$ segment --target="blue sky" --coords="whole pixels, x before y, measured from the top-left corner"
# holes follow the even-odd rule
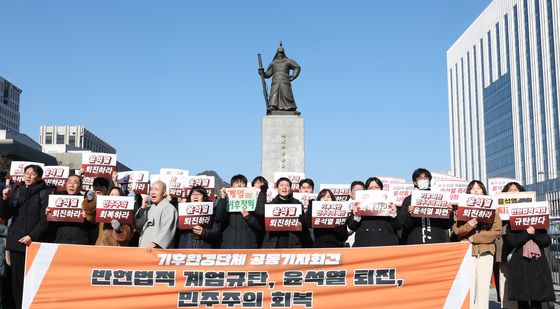
[[[3,1],[0,7],[2,14],[0,74],[23,90],[21,98],[21,132],[38,139],[40,125],[83,125],[117,148],[119,160],[134,169],[158,172],[160,167],[188,168],[192,174],[213,168],[227,181],[233,174],[242,173],[252,178],[260,173],[261,119],[265,113],[261,84],[257,71],[257,52],[262,52],[265,67],[272,58],[279,41],[283,41],[287,56],[297,61],[303,69],[293,86],[294,95],[305,122],[305,173],[320,183],[343,183],[378,175],[408,178],[416,167],[424,167],[440,172],[449,170],[449,130],[446,71],[446,51],[486,7],[490,0],[374,1],[110,1],[25,1]]]

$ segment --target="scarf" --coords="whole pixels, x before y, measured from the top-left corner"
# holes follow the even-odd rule
[[[538,246],[533,240],[529,240],[524,244],[522,249],[523,251],[523,257],[530,259],[536,259],[540,258],[541,254],[540,248]]]

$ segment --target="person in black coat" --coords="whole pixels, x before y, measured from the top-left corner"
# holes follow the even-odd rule
[[[48,203],[48,198],[47,187],[45,183],[41,178],[43,174],[42,168],[37,165],[30,165],[25,167],[24,172],[25,174],[23,183],[17,186],[12,190],[8,187],[2,191],[2,199],[0,202],[0,217],[4,219],[12,219],[11,224],[8,229],[6,249],[10,251],[10,257],[12,265],[12,290],[16,308],[21,308],[24,276],[26,248],[34,241],[43,241],[44,234],[48,228],[48,224],[45,213]]]
[[[415,244],[436,243],[449,242],[449,231],[453,225],[454,221],[451,211],[449,218],[441,219],[418,217],[413,217],[410,215],[413,210],[411,203],[412,195],[410,195],[405,198],[400,209],[399,218],[403,227],[402,240],[404,244]],[[430,190],[430,183],[432,179],[432,175],[427,169],[419,168],[413,172],[412,179],[416,190]]]
[[[348,232],[345,225],[332,228],[314,228],[313,231],[314,238],[313,243],[313,247],[316,248],[344,247],[345,242],[348,238]],[[321,201],[335,201],[335,197],[333,193],[328,189],[322,189],[317,196],[317,201],[313,200],[309,201],[308,209],[306,214],[307,226],[310,227],[312,226],[312,211],[314,203],[318,203]]]
[[[263,242],[262,248],[272,249],[273,248],[307,248],[311,247],[313,243],[311,237],[305,218],[305,215],[303,211],[303,206],[300,201],[294,198],[292,192],[292,183],[287,177],[282,177],[277,180],[276,185],[278,195],[272,200],[270,204],[298,204],[301,208],[301,214],[298,221],[302,224],[302,231],[274,231],[266,232]]]
[[[544,249],[550,245],[551,241],[545,229],[540,229],[536,230],[531,226],[524,230],[511,230],[508,224],[504,241],[511,245],[514,249],[511,254],[510,265],[508,298],[511,300],[517,300],[519,308],[541,308],[541,303],[555,300],[555,295],[553,287],[551,273]],[[538,247],[539,253],[530,257],[524,256],[524,246],[530,246],[531,244],[534,248]]]
[[[347,220],[347,225],[349,229],[355,233],[355,239],[353,247],[382,246],[395,245],[399,245],[398,231],[401,227],[401,225],[397,219],[397,210],[395,205],[391,204],[394,215],[390,217],[370,216],[359,216],[355,214],[357,210],[357,206],[354,207],[353,212]],[[378,177],[371,177],[366,182],[366,188],[369,190],[383,190],[383,183]]]
[[[222,233],[222,237],[221,248],[228,249],[254,249],[258,248],[259,239],[264,232],[262,221],[259,215],[265,212],[259,208],[264,208],[264,203],[266,203],[266,195],[267,187],[263,185],[259,194],[255,211],[251,213],[247,211],[235,212],[227,212],[228,201],[226,192],[224,187],[220,192],[220,197],[216,203],[215,212],[215,220],[220,226]],[[238,188],[243,187],[247,187],[247,178],[242,175],[234,175],[231,180],[231,187]]]
[[[219,225],[215,222],[214,218],[211,218],[211,228],[206,228],[199,225],[195,226],[192,230],[179,230],[178,244],[177,248],[200,249],[206,249],[219,248],[220,244],[220,230]],[[207,202],[209,201],[207,190],[201,186],[194,186],[190,191],[187,197],[187,202]]]
[[[94,240],[91,236],[92,235],[92,231],[96,229],[96,225],[90,223],[84,218],[84,222],[50,222],[50,226],[55,230],[55,236],[54,243],[86,245],[93,244]],[[82,184],[80,176],[75,175],[67,177],[65,191],[60,192],[61,195],[81,195]],[[50,211],[47,208],[47,213]]]

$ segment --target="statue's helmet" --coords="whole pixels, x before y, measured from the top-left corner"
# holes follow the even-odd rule
[[[278,46],[277,53],[285,53],[284,50],[284,49],[281,45],[279,48]]]

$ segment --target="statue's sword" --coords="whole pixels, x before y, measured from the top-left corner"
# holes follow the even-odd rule
[[[264,76],[262,75],[261,74],[261,78],[263,90],[263,96],[264,94],[266,108],[268,108],[269,103],[268,98],[267,87]],[[264,68],[263,68],[261,55],[259,52],[258,55],[258,57],[259,71],[261,68],[264,72]]]

